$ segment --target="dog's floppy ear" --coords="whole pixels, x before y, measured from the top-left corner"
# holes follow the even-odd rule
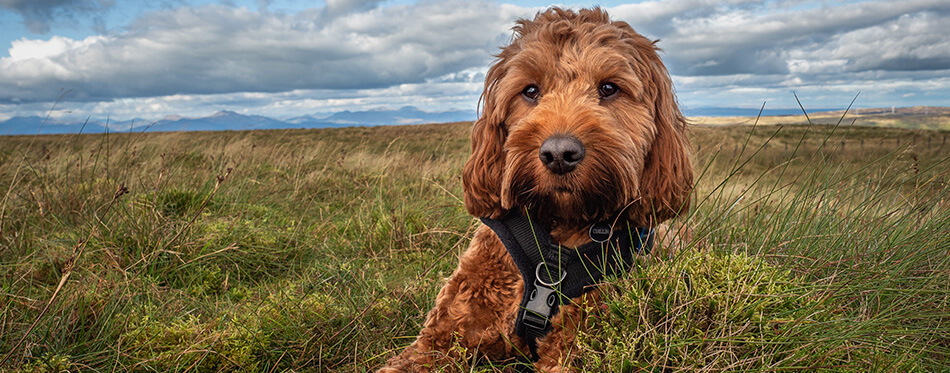
[[[640,198],[630,209],[630,218],[642,224],[652,226],[688,211],[693,183],[693,172],[690,160],[686,121],[678,107],[669,73],[660,60],[654,42],[649,42],[648,46],[642,45],[639,49],[650,76],[644,81],[646,94],[652,98],[654,107],[655,137],[646,159],[640,182]]]
[[[500,195],[505,159],[504,145],[507,135],[504,123],[508,103],[501,92],[500,83],[507,71],[503,52],[502,56],[489,70],[486,76],[486,84],[480,100],[482,105],[480,116],[474,124],[471,137],[472,153],[464,166],[463,177],[464,203],[469,213],[475,217],[500,218],[507,212],[502,208]]]

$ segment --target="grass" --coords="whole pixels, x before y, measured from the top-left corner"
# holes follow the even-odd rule
[[[450,274],[477,224],[461,204],[461,169],[468,152],[468,123],[423,126],[234,132],[32,136],[0,138],[0,367],[4,371],[369,371],[413,340],[444,278]],[[932,371],[944,369],[950,360],[950,195],[950,144],[944,144],[947,132],[828,126],[787,125],[759,127],[695,127],[691,135],[699,178],[694,212],[680,220],[693,227],[697,240],[672,260],[647,266],[611,285],[603,311],[597,311],[578,345],[585,371],[630,371],[725,370]]]

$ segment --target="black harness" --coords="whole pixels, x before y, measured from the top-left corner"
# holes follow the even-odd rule
[[[606,277],[625,273],[632,268],[637,254],[649,254],[656,234],[653,229],[642,227],[630,227],[629,222],[615,230],[608,220],[594,225],[589,230],[591,241],[575,249],[562,248],[550,235],[523,213],[513,210],[502,220],[482,218],[482,222],[493,230],[504,245],[518,268],[524,281],[524,293],[515,327],[516,334],[523,338],[530,348],[533,360],[537,360],[537,341],[551,330],[550,320],[559,310],[560,305],[569,303],[572,298],[578,297],[591,290]]]

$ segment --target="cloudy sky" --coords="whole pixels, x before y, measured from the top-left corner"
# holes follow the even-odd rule
[[[492,53],[510,39],[513,20],[532,16],[552,3],[538,1],[470,0],[157,0],[0,0],[0,67],[0,121],[15,115],[44,115],[53,108],[53,116],[124,120],[134,118],[158,119],[167,115],[206,116],[220,110],[285,118],[307,114],[413,105],[426,110],[474,109]],[[860,92],[856,107],[880,107],[928,105],[950,106],[950,0],[852,1],[668,0],[640,1],[608,1],[561,4],[576,7],[600,5],[660,44],[683,107],[759,107],[764,101],[769,108],[798,107],[792,94],[796,92],[807,108],[843,108]]]

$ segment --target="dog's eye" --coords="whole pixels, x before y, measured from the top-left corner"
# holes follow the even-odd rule
[[[598,92],[601,98],[608,98],[615,95],[619,92],[619,88],[614,84],[609,82],[601,83],[598,89]]]
[[[535,85],[527,85],[522,92],[523,96],[532,101],[536,101],[540,97],[541,93],[539,88]]]

